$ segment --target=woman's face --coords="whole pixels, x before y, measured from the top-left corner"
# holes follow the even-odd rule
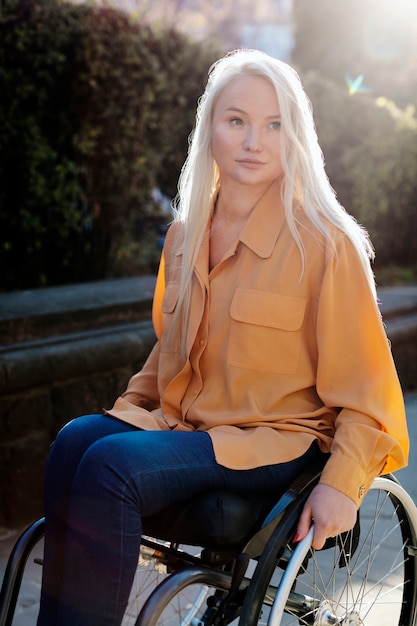
[[[213,157],[219,168],[222,185],[228,182],[250,185],[258,185],[263,186],[282,176],[283,172],[281,158],[280,135],[280,126],[281,120],[279,103],[274,88],[268,80],[260,76],[249,75],[234,78],[221,93],[214,106],[211,148]]]

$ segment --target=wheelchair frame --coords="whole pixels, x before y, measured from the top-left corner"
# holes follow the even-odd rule
[[[297,624],[313,626],[337,625],[342,626],[415,626],[417,619],[417,509],[412,499],[392,475],[377,478],[368,494],[374,501],[372,518],[366,512],[352,531],[326,543],[325,549],[318,551],[311,550],[313,528],[305,539],[294,546],[292,542],[300,512],[312,488],[319,480],[318,472],[302,476],[286,491],[250,538],[238,547],[220,546],[197,555],[174,544],[144,536],[142,543],[151,569],[161,564],[169,575],[152,591],[135,618],[134,626],[159,626],[164,623],[163,614],[187,589],[202,588],[197,601],[186,608],[185,616],[174,622],[180,626],[221,626],[238,623],[244,626]],[[44,520],[40,519],[25,530],[16,543],[8,561],[0,595],[0,626],[11,626],[27,559],[44,532]],[[393,560],[385,573],[385,551],[380,564],[379,555],[392,540],[399,544],[393,550]],[[322,573],[317,563],[329,561],[329,584]],[[312,583],[308,593],[304,591],[304,578]],[[253,564],[254,572],[248,576],[248,564]],[[365,554],[365,543],[370,543],[369,552]],[[310,569],[317,570],[312,577]],[[378,536],[380,525],[383,534]]]

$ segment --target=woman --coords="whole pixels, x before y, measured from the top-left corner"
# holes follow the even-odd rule
[[[369,261],[373,254],[367,235],[338,203],[326,177],[309,104],[296,73],[287,65],[258,51],[236,51],[217,62],[210,71],[207,88],[199,104],[190,150],[180,178],[176,218],[167,235],[154,301],[154,318],[158,341],[141,371],[131,378],[126,391],[104,415],[85,416],[68,424],[57,437],[48,460],[46,476],[46,539],[44,577],[39,626],[120,625],[137,561],[142,518],[206,489],[223,488],[245,493],[274,488],[277,492],[314,460],[322,458],[325,469],[303,510],[295,540],[303,539],[314,517],[314,548],[321,549],[326,538],[352,528],[362,499],[376,475],[405,465],[408,443],[402,394],[376,302],[375,287]]]

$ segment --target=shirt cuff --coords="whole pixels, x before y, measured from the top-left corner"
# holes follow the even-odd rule
[[[325,484],[334,488],[343,493],[356,503],[357,508],[361,505],[364,497],[371,485],[374,477],[370,477],[360,465],[353,459],[336,453],[332,453],[321,474],[320,483]]]

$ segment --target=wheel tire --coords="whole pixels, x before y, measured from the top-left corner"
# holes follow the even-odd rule
[[[127,608],[121,626],[133,626],[145,602],[151,593],[168,575],[167,567],[164,561],[163,553],[159,554],[157,550],[148,547],[141,544],[140,556]],[[177,594],[173,600],[163,610],[158,620],[158,626],[191,626],[198,624],[198,620],[206,608],[206,598],[209,592],[209,586],[199,584],[191,585]],[[177,550],[186,546],[175,546]]]

